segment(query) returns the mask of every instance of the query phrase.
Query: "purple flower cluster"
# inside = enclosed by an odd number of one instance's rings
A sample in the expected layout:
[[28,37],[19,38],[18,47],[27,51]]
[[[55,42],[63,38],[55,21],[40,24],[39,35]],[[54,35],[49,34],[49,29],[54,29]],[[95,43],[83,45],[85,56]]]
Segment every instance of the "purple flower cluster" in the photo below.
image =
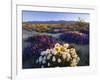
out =
[[34,54],[35,53],[37,52],[35,51],[43,51],[47,49],[48,48],[53,48],[56,43],[58,43],[62,44],[62,42],[51,36],[45,35],[37,35],[32,37],[31,37],[26,40],[26,41],[31,42],[32,45],[31,48]]
[[79,30],[79,32],[89,35],[89,30],[86,30],[83,29]]
[[69,31],[71,32],[67,32],[60,35],[60,39],[65,42],[79,44],[89,44],[89,35],[84,33],[78,32],[73,32]]

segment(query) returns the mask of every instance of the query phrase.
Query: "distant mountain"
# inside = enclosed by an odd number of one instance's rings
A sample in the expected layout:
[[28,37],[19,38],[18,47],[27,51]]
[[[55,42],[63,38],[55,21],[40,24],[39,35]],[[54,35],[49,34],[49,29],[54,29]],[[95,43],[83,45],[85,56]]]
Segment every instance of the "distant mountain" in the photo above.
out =
[[23,22],[23,23],[36,24],[71,24],[77,22],[75,21],[64,21],[60,20],[62,21],[31,21]]

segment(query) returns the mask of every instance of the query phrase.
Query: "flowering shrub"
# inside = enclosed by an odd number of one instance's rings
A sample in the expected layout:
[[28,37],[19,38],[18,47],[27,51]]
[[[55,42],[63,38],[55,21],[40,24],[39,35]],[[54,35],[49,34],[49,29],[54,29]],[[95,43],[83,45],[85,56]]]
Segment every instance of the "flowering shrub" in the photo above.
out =
[[58,40],[55,38],[51,36],[47,35],[37,35],[30,37],[26,40],[24,41],[30,43],[30,45],[23,49],[23,63],[26,61],[30,60],[32,57],[34,60],[40,56],[41,51],[44,51],[48,48],[53,48],[56,43],[64,44],[62,43],[64,42],[62,42],[59,40]]
[[78,32],[68,32],[64,33],[60,35],[60,39],[66,42],[80,44],[89,44],[89,35],[84,33]]
[[83,29],[84,30],[79,30],[79,32],[89,35],[89,30],[85,30]]
[[30,42],[32,44],[24,49],[23,50],[23,68],[30,68],[28,67],[33,68],[48,67],[55,67],[59,66],[60,67],[73,66],[77,66],[78,62],[79,62],[79,58],[76,52],[75,48],[68,44],[56,39],[57,38],[51,37],[53,36],[43,35],[35,35],[37,36],[29,37],[26,41],[26,42]]
[[48,48],[53,48],[56,43],[60,43],[60,44],[64,43],[51,36],[47,35],[38,35],[31,37],[26,40],[27,42],[31,42],[31,46],[32,44],[31,49],[33,52],[33,53],[37,53],[37,51],[43,51],[47,49]]
[[54,47],[54,48],[47,49],[44,51],[42,51],[39,57],[38,59],[37,57],[36,64],[37,65],[42,68],[45,67],[60,67],[71,66],[72,67],[77,66],[78,63],[80,58],[78,56],[76,52],[75,48],[71,48],[70,49],[69,44],[65,44],[61,45],[58,43],[56,43]]

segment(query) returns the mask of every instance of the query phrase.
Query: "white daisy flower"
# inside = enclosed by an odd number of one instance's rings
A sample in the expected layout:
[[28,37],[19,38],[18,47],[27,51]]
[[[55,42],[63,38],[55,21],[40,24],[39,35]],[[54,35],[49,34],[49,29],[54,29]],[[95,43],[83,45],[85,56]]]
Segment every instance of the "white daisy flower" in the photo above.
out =
[[44,56],[43,59],[46,60],[46,56]]
[[70,49],[65,49],[66,54],[70,52]]
[[51,57],[52,55],[50,52],[47,56],[48,61]]
[[70,53],[76,53],[76,50],[73,48],[71,48],[70,51]]
[[58,57],[58,63],[62,62],[61,61],[60,57],[59,59]]
[[69,61],[71,59],[71,55],[69,54],[66,55],[66,60]]
[[49,54],[50,58],[52,55],[50,52]]
[[56,42],[55,47],[57,47],[61,46],[58,42],[57,44]]
[[42,56],[39,57],[39,62],[43,61],[42,60]]
[[77,64],[77,60],[75,59],[74,58],[71,62],[71,63],[76,64]]
[[52,51],[52,54],[56,55],[57,53],[58,52],[54,49],[56,48],[52,49],[51,53]]
[[75,63],[76,63],[76,58],[73,58],[72,62]]
[[47,55],[47,59],[49,60],[51,56],[49,55]]
[[50,66],[50,63],[46,64],[49,66]]
[[56,60],[55,56],[53,56],[52,61],[55,62]]
[[63,59],[66,59],[67,55],[66,54],[62,54]]
[[46,49],[48,50],[45,51],[47,54],[50,53],[50,49]]
[[72,67],[74,67],[78,64],[76,63],[71,63],[70,66]]
[[62,51],[59,53],[63,54],[67,54],[65,52]]
[[44,60],[42,60],[42,63],[45,64],[47,62]]
[[81,58],[77,57],[77,63],[79,63],[80,59]]
[[73,53],[72,56],[73,58],[77,58],[79,56],[75,53]]
[[69,43],[68,45],[67,43],[63,45],[66,49],[69,47]]
[[42,56],[46,54],[46,51],[42,51],[41,54]]

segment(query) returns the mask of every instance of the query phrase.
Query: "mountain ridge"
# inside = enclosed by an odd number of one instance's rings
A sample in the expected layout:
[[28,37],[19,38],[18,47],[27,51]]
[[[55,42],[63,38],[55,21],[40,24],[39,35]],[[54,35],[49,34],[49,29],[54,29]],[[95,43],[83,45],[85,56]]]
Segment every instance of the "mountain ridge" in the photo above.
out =
[[[71,24],[76,22],[78,21],[66,21],[60,20],[62,21],[32,21],[22,22],[24,23],[37,24]],[[88,23],[87,21],[86,23]]]

